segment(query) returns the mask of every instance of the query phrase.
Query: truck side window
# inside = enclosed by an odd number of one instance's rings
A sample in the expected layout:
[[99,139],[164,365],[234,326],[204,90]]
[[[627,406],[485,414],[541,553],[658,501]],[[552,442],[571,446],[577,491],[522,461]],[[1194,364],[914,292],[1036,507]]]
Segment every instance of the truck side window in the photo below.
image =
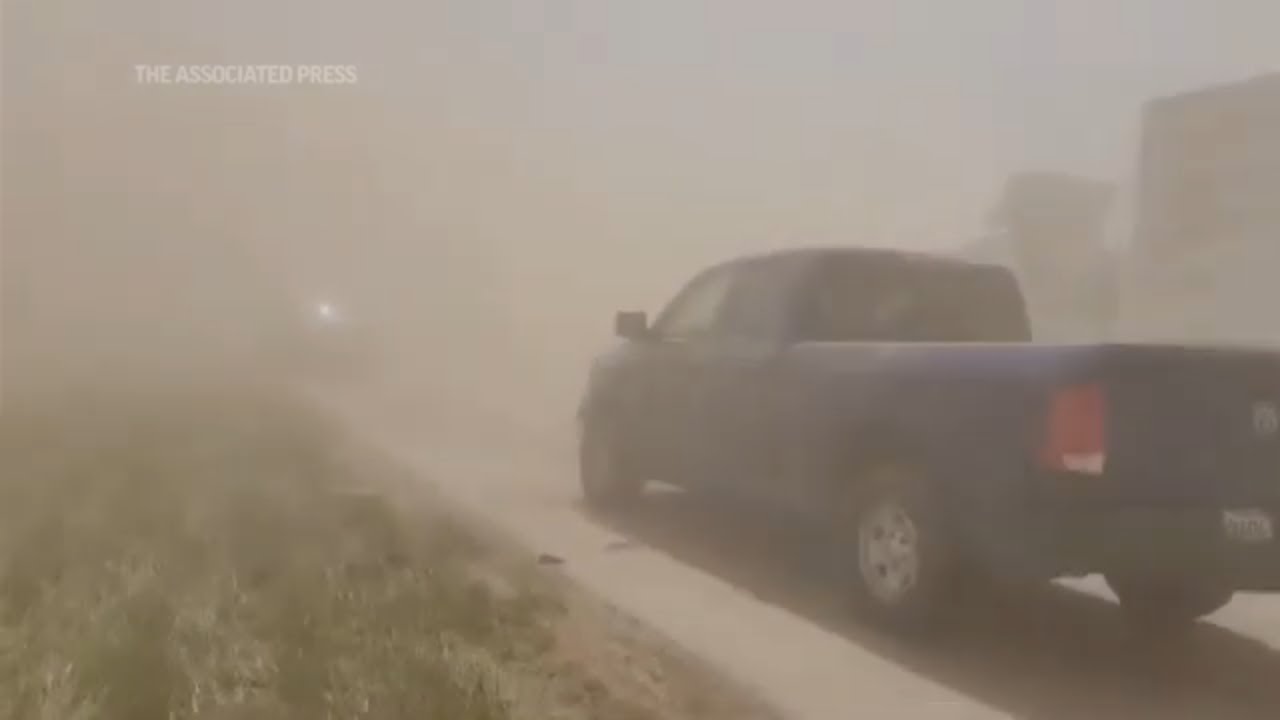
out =
[[793,260],[769,258],[748,262],[737,270],[721,325],[726,336],[747,340],[779,340],[788,334],[795,287],[801,265]]
[[673,299],[656,320],[654,328],[658,336],[663,339],[684,340],[710,335],[715,330],[730,289],[734,269],[729,265],[712,269],[694,279]]
[[1014,277],[1000,269],[939,267],[926,264],[864,264],[851,262],[826,265],[813,278],[803,317],[803,340],[834,342],[978,342],[1023,341],[1029,339],[1025,310]]
[[846,342],[872,340],[874,333],[874,311],[877,300],[874,281],[869,273],[851,263],[842,262],[823,266],[811,278],[797,318],[799,339],[822,342]]

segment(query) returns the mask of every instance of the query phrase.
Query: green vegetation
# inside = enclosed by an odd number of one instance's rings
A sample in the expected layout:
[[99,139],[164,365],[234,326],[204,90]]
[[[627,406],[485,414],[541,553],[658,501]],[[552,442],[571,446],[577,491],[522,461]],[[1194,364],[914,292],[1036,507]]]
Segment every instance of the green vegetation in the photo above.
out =
[[271,391],[233,386],[145,394],[87,392],[53,401],[7,403],[0,421],[0,717],[48,720],[208,718],[432,718],[466,720],[519,716],[520,670],[541,662],[552,645],[561,602],[524,581],[504,589],[476,572],[490,554],[465,529],[430,511],[395,473],[342,442],[339,433]]

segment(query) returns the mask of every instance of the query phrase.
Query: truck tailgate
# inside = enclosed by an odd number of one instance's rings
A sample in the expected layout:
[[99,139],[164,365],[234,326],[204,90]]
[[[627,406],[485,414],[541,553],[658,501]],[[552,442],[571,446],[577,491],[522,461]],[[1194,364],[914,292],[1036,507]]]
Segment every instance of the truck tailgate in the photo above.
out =
[[1110,499],[1146,503],[1214,504],[1219,506],[1280,505],[1280,353],[1252,350],[1159,346],[1141,347],[1119,346],[1110,348],[1101,361],[1108,400],[1107,461],[1102,493]]

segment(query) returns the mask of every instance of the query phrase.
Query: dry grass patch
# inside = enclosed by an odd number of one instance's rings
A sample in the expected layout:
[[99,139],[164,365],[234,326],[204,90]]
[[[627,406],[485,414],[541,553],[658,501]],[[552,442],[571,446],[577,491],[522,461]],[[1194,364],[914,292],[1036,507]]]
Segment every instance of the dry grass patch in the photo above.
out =
[[51,720],[284,720],[420,718],[446,720],[650,720],[691,717],[742,720],[771,716],[633,622],[565,587],[556,574],[454,520],[420,480],[351,444],[334,426],[270,387],[240,383],[207,384],[197,389],[157,383],[147,389],[84,390],[55,397],[8,398],[0,422],[0,718]]
[[416,511],[412,524],[383,494],[365,492],[387,480],[351,451],[328,426],[272,392],[231,386],[140,395],[103,392],[7,405],[0,426],[0,717],[71,719],[79,718],[336,717],[505,718],[511,710],[503,685],[503,664],[534,662],[547,648],[557,601],[526,588],[499,597],[471,571],[485,557],[483,546],[448,518]]

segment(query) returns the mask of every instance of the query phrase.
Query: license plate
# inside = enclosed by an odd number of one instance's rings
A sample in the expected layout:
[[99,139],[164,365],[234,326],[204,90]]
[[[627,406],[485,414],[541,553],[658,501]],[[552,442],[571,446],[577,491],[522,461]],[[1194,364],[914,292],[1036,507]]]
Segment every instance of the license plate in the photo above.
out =
[[1225,510],[1222,515],[1223,529],[1226,536],[1229,540],[1245,543],[1260,543],[1272,541],[1274,534],[1273,522],[1271,516],[1264,511],[1252,509],[1244,510]]

